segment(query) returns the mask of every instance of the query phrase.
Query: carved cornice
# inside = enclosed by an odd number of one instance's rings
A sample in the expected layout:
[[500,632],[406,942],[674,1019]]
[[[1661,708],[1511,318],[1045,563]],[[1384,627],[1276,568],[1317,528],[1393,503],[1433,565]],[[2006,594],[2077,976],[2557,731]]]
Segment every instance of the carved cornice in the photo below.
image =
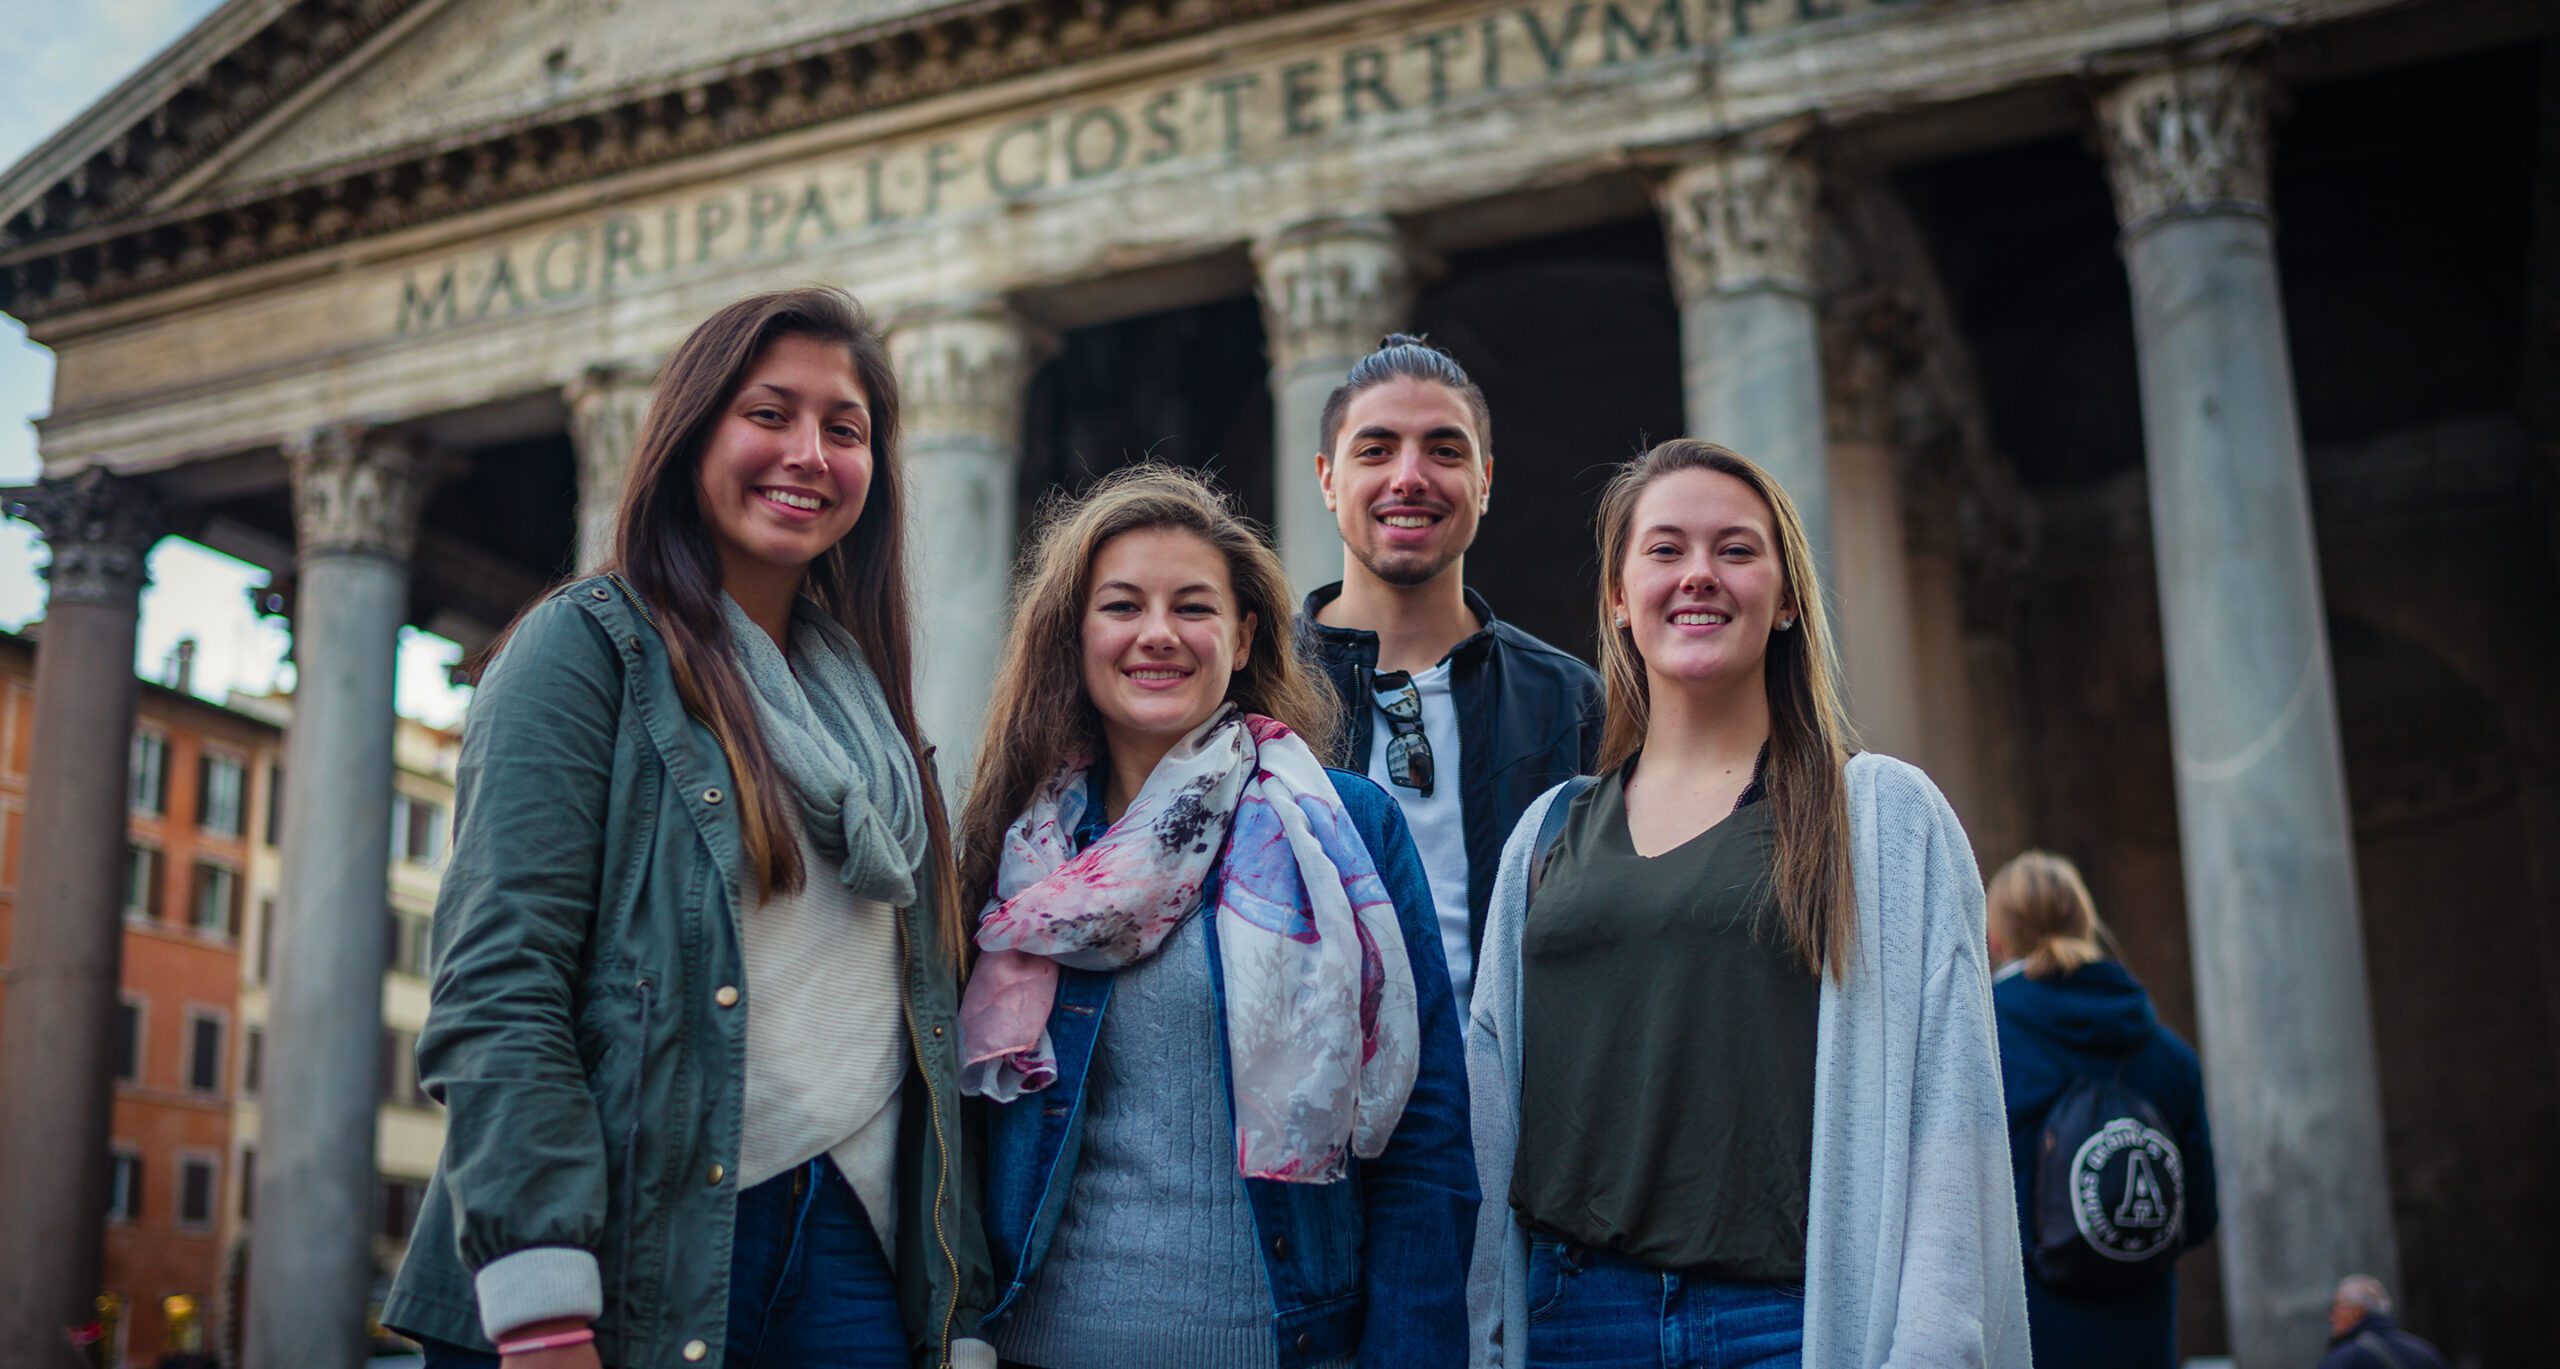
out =
[[1018,450],[1027,387],[1039,362],[1054,346],[1049,339],[999,305],[986,303],[918,314],[898,323],[888,337],[899,380],[904,440],[909,449],[943,440],[970,440],[1009,455]]
[[2099,135],[2123,233],[2129,237],[2170,215],[2208,213],[2269,214],[2269,86],[2263,67],[2243,55],[2171,63],[2130,77],[2098,99]]
[[44,572],[50,606],[80,603],[134,609],[147,579],[147,553],[168,528],[162,504],[150,487],[94,467],[70,477],[41,479],[33,486],[8,492],[6,511],[34,525],[50,547],[53,559]]
[[1739,145],[1689,163],[1667,176],[1658,192],[1666,218],[1675,289],[1685,302],[1713,293],[1773,287],[1810,294],[1814,283],[1818,184],[1814,167],[1800,150]]
[[[402,148],[158,213],[128,213],[153,190],[201,162],[326,58],[313,55],[280,66],[277,93],[258,86],[240,113],[225,108],[218,123],[185,123],[183,140],[160,135],[115,154],[148,172],[102,185],[86,162],[0,229],[0,311],[32,321],[805,127],[1152,45],[1244,20],[1330,3],[1314,0],[967,0],[685,76],[626,89],[458,136]],[[290,12],[339,16],[311,30],[345,50],[417,0],[304,0]]]
[[286,445],[300,563],[322,555],[370,555],[406,563],[414,546],[424,496],[433,474],[416,439],[358,422],[326,425]]
[[[422,0],[296,0],[277,9],[263,24],[229,22],[220,14],[153,63],[20,168],[51,180],[21,204],[11,195],[10,218],[0,229],[0,249],[70,233],[128,215],[286,101],[328,66],[344,58]],[[35,189],[22,182],[10,190]]]
[[1286,227],[1258,240],[1253,250],[1270,359],[1275,373],[1312,363],[1345,363],[1374,351],[1382,335],[1406,326],[1417,284],[1415,259],[1396,227],[1382,216],[1326,217]]

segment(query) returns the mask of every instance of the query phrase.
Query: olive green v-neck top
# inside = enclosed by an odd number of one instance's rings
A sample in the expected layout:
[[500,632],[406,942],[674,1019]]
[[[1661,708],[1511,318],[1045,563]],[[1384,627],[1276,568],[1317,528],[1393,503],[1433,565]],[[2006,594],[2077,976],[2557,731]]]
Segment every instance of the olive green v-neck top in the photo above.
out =
[[1734,812],[1691,840],[1650,860],[1635,853],[1627,823],[1624,784],[1633,762],[1577,797],[1529,912],[1523,942],[1523,1040],[1520,1141],[1509,1200],[1528,1226],[1567,1241],[1616,1252],[1654,1267],[1740,1280],[1799,1282],[1804,1276],[1820,982],[1784,945],[1772,896],[1773,815],[1755,780]]

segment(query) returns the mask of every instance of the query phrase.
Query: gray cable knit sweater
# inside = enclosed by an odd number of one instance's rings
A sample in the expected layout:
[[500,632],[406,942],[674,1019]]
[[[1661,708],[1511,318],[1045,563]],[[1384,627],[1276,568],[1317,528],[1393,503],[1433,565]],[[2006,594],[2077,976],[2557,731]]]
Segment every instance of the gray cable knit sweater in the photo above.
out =
[[[1960,822],[1922,771],[1890,758],[1862,753],[1846,765],[1859,947],[1845,984],[1826,974],[1819,1009],[1803,1363],[1810,1369],[2030,1369],[2025,1293],[1987,963],[1983,887]],[[1506,1200],[1517,1143],[1521,1053],[1520,943],[1527,916],[1526,873],[1553,790],[1530,805],[1504,848],[1479,961],[1467,1044],[1475,1147],[1484,1194],[1468,1290],[1478,1369],[1523,1369],[1527,1362],[1527,1241]]]
[[1087,1085],[1081,1152],[1058,1229],[1041,1264],[991,1337],[1004,1358],[1049,1369],[1265,1369],[1278,1363],[1272,1301],[1237,1160],[1221,1050],[1222,1027],[1211,987],[1205,915],[1194,914],[1149,959],[1116,972]]

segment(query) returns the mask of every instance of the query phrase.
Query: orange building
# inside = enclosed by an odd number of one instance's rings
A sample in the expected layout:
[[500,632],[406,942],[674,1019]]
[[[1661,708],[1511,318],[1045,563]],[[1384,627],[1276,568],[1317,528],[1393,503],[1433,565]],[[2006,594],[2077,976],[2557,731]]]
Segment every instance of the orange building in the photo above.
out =
[[[115,1363],[152,1364],[166,1351],[211,1342],[203,1313],[217,1305],[223,1280],[221,1232],[238,1187],[232,1125],[234,1093],[257,1063],[239,1028],[240,944],[248,920],[272,908],[272,891],[254,887],[253,843],[272,843],[282,735],[276,725],[185,693],[185,689],[143,682],[131,758],[117,1081],[111,1135],[115,1163],[101,1286],[115,1298]],[[0,958],[8,954],[32,745],[34,649],[29,639],[0,632]]]

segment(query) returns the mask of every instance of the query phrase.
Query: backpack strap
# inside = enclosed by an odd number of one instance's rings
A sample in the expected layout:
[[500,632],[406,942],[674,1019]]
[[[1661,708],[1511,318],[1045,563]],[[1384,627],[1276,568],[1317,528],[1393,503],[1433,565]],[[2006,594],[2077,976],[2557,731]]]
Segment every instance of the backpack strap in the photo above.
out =
[[1542,883],[1573,802],[1596,782],[1597,776],[1577,775],[1565,781],[1542,815],[1529,873],[1529,895],[1533,900]]

